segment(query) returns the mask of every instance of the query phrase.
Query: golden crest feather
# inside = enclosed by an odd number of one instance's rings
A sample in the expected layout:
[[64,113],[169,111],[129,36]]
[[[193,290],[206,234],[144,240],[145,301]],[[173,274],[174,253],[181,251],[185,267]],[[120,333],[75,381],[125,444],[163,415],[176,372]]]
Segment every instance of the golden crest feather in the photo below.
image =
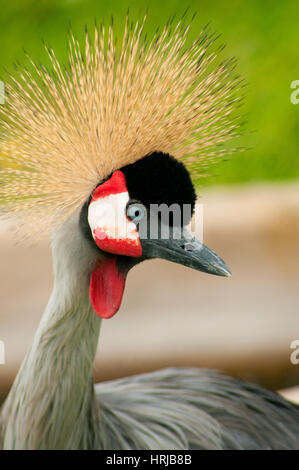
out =
[[85,49],[82,54],[78,41],[71,34],[70,42],[69,67],[64,69],[51,49],[47,49],[52,66],[51,72],[31,61],[32,73],[25,69],[18,71],[6,87],[7,97],[5,106],[0,106],[0,115],[2,131],[0,138],[0,206],[4,214],[17,215],[19,224],[24,226],[28,234],[38,232],[40,236],[48,233],[58,221],[62,221],[86,201],[97,184],[115,170],[155,151],[164,152],[185,160],[187,166],[204,170],[217,155],[222,155],[227,151],[218,146],[236,135],[240,126],[235,110],[241,99],[241,80],[234,75],[234,61],[230,60],[214,66],[217,54],[209,50],[214,37],[205,29],[191,46],[186,46],[189,29],[180,23],[172,29],[168,25],[150,41],[146,41],[143,22],[132,27],[127,20],[120,49],[116,48],[112,26],[95,30],[93,42],[86,33]]

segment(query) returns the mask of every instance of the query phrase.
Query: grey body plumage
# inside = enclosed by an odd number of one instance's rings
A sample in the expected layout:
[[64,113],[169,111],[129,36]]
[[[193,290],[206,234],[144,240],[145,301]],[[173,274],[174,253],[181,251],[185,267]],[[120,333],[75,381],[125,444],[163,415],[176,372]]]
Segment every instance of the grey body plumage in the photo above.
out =
[[212,371],[192,368],[172,368],[95,386],[102,413],[101,448],[112,449],[194,449],[209,450],[299,449],[299,408],[276,394],[251,384],[247,384]]

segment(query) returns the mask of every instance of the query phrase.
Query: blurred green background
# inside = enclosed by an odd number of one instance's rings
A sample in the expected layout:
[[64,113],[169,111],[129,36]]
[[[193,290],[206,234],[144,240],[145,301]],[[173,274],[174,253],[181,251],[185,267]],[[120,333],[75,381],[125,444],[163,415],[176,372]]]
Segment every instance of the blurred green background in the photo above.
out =
[[[290,102],[291,82],[299,78],[299,62],[298,45],[299,39],[298,16],[299,11],[298,0],[279,1],[259,0],[231,0],[227,2],[220,0],[198,0],[190,3],[190,11],[198,13],[193,24],[191,37],[195,36],[206,23],[210,22],[212,29],[222,34],[221,39],[227,46],[223,56],[236,56],[239,60],[238,70],[248,83],[244,111],[247,120],[246,129],[250,132],[239,144],[251,148],[247,152],[231,156],[214,168],[211,176],[203,180],[203,184],[234,183],[250,181],[282,180],[299,178],[299,107]],[[140,18],[147,12],[148,18],[146,29],[151,33],[175,13],[179,19],[186,7],[179,0],[140,0],[136,1],[114,0],[15,0],[11,2],[0,0],[0,64],[12,72],[14,62],[26,63],[23,48],[37,61],[46,61],[42,40],[54,48],[59,58],[66,61],[69,23],[79,38],[83,38],[85,22],[91,29],[96,18],[98,23],[110,21],[111,13],[114,17],[116,29],[122,28],[128,8],[133,19]],[[0,77],[4,80],[5,73],[0,72]]]

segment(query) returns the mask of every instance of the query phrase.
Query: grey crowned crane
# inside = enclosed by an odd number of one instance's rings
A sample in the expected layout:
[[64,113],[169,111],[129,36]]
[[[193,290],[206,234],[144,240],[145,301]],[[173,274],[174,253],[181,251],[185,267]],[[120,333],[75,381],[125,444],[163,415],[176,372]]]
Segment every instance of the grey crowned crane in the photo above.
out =
[[[161,258],[212,274],[228,276],[229,270],[221,258],[189,234],[187,228],[195,203],[195,193],[189,170],[195,178],[199,167],[204,171],[210,161],[224,152],[219,146],[239,133],[240,79],[234,75],[234,62],[229,60],[214,66],[216,56],[210,49],[213,38],[206,29],[190,47],[185,46],[189,29],[180,24],[174,27],[167,26],[150,41],[146,40],[142,25],[132,26],[127,22],[121,46],[116,49],[112,27],[95,31],[93,41],[87,35],[84,53],[75,38],[71,36],[68,68],[62,67],[52,50],[48,50],[52,71],[31,62],[31,72],[25,69],[16,72],[7,85],[7,102],[1,109],[1,214],[14,217],[21,234],[42,236],[51,232],[55,282],[53,290],[32,344],[1,411],[0,424],[0,449],[299,449],[299,412],[297,407],[272,392],[221,375],[212,371],[187,368],[169,369],[96,385],[93,381],[93,363],[102,320],[113,316],[120,308],[127,272],[143,260]],[[181,208],[179,219],[165,216],[157,207],[163,206]]]

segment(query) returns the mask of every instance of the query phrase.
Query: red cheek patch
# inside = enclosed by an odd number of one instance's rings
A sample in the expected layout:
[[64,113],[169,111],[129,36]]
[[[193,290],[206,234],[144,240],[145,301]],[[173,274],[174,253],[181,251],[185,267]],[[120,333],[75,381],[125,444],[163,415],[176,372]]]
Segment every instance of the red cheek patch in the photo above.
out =
[[105,260],[99,260],[99,261],[91,276],[90,283],[90,298],[91,304],[96,314],[100,317],[104,319],[110,318],[119,310],[121,303],[125,286],[127,272],[120,272],[117,266],[117,258],[114,256],[108,258]]
[[94,239],[97,245],[104,251],[109,253],[116,254],[124,255],[134,257],[140,257],[142,254],[142,249],[140,241],[136,229],[136,238],[117,238],[109,237],[104,231],[97,227],[94,231]]

